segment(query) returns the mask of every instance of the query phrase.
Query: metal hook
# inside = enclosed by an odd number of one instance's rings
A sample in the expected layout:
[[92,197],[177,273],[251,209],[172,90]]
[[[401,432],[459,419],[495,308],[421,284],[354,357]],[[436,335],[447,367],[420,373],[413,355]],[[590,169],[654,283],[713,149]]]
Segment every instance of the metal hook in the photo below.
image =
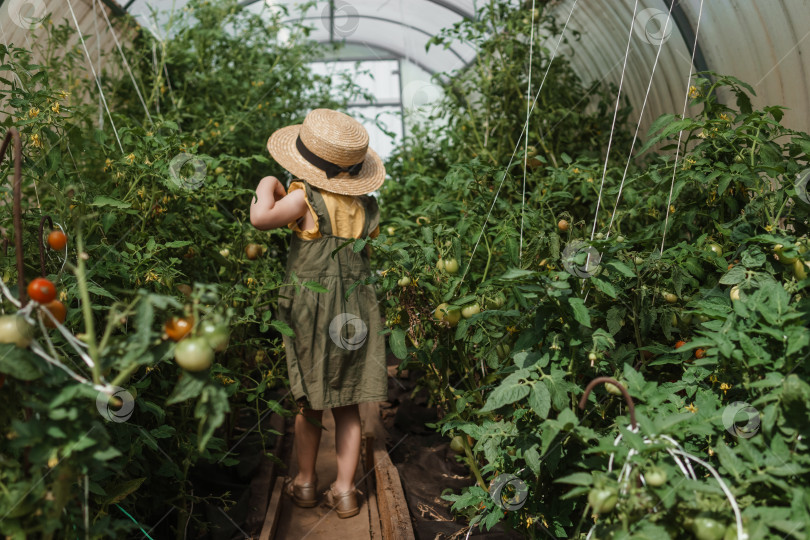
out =
[[579,408],[584,409],[589,395],[592,389],[597,385],[601,383],[609,383],[614,385],[621,391],[628,406],[632,428],[636,429],[637,425],[635,417],[635,412],[634,403],[626,388],[620,383],[614,379],[609,377],[599,377],[592,380],[587,386],[579,403]]
[[39,253],[40,257],[41,273],[42,277],[46,277],[45,259],[44,248],[43,233],[44,225],[47,220],[51,229],[55,229],[50,215],[44,214],[41,219],[39,226]]
[[13,200],[13,222],[15,233],[15,243],[18,280],[19,300],[23,306],[26,302],[26,294],[24,274],[22,240],[22,230],[21,185],[22,173],[21,169],[22,161],[22,148],[20,135],[16,128],[10,127],[0,147],[0,165],[3,161],[9,144],[13,137],[14,143],[13,153],[14,167]]

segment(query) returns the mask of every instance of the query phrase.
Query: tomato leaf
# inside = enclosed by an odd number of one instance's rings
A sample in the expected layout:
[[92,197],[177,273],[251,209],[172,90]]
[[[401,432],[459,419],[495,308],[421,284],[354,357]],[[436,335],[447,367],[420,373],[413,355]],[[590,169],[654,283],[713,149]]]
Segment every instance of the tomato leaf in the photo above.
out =
[[185,372],[175,387],[173,392],[166,403],[167,406],[179,403],[198,396],[202,391],[207,381],[208,376],[207,373],[195,373]]
[[530,386],[525,384],[517,383],[508,383],[506,379],[503,384],[497,387],[488,397],[485,406],[478,412],[482,413],[492,411],[502,406],[516,402],[526,397],[530,391]]
[[723,275],[719,281],[722,284],[731,285],[735,285],[741,283],[745,279],[746,271],[744,266],[740,265],[736,265],[724,275]]
[[405,339],[405,332],[399,328],[394,328],[391,333],[389,340],[389,345],[393,354],[399,359],[402,360],[406,358],[407,354],[407,347]]
[[121,209],[127,208],[131,208],[131,203],[124,202],[110,197],[104,196],[96,196],[91,204],[92,206],[96,206],[101,207],[109,206]]
[[575,297],[569,297],[568,302],[573,310],[575,320],[587,328],[591,328],[591,321],[588,309],[585,306],[583,299]]
[[291,337],[295,336],[294,330],[288,326],[285,322],[278,320],[274,320],[269,324],[282,334]]
[[532,409],[539,417],[544,419],[547,418],[551,405],[551,399],[549,391],[546,385],[541,380],[532,385],[532,389],[529,395],[528,400],[529,404]]
[[5,373],[17,379],[25,381],[29,381],[37,379],[42,376],[42,372],[36,364],[34,354],[28,349],[23,349],[11,344],[0,344],[0,373]]
[[616,290],[610,282],[598,276],[593,276],[591,279],[591,283],[593,283],[595,287],[605,294],[612,298],[617,298],[618,294]]
[[301,284],[306,288],[316,293],[328,293],[329,289],[326,288],[316,281],[308,281]]

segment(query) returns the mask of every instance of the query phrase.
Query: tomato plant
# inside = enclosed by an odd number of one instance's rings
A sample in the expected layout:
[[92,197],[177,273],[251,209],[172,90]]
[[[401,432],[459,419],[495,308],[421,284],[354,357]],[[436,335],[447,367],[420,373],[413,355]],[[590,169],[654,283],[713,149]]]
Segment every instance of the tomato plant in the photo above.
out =
[[[697,517],[711,517],[726,530],[736,519],[728,499],[720,495],[713,475],[699,472],[686,489],[671,489],[683,473],[658,446],[644,444],[642,436],[666,436],[715,469],[733,494],[750,538],[780,538],[786,533],[768,514],[803,523],[805,511],[795,506],[789,493],[809,493],[804,471],[790,478],[764,472],[777,447],[784,463],[805,464],[806,441],[798,435],[810,426],[792,405],[810,393],[787,374],[806,382],[810,339],[805,253],[810,205],[799,203],[794,186],[798,174],[810,167],[810,136],[782,127],[780,106],[753,108],[750,85],[729,76],[700,72],[691,82],[691,118],[663,114],[629,156],[635,126],[627,122],[628,109],[610,85],[584,85],[564,58],[533,55],[531,88],[537,90],[547,69],[548,73],[525,132],[528,69],[507,73],[501,69],[505,56],[520,66],[529,66],[529,45],[522,21],[526,11],[495,3],[433,40],[438,47],[457,39],[474,44],[480,54],[467,69],[447,74],[446,98],[436,107],[439,125],[419,127],[387,164],[395,181],[384,184],[380,199],[385,226],[396,227],[395,242],[373,241],[377,265],[411,277],[414,286],[397,287],[394,272],[373,278],[383,291],[391,352],[414,373],[440,415],[435,428],[448,436],[471,435],[470,454],[456,456],[470,469],[470,487],[446,496],[455,512],[483,531],[502,521],[528,538],[586,538],[630,538],[694,537]],[[635,402],[639,432],[627,432],[627,412],[617,386],[591,395],[584,413],[574,409],[586,383],[599,375],[620,379]],[[493,503],[488,490],[503,472],[519,477],[530,490],[524,507],[507,511]],[[736,402],[751,404],[761,421],[755,435],[745,440],[724,425],[723,413]],[[486,309],[448,329],[436,307],[477,303]],[[561,29],[543,6],[537,22],[553,36]],[[623,186],[614,213],[595,210]],[[589,493],[602,511],[595,524],[588,513]],[[445,270],[451,258],[465,271],[453,275]],[[633,473],[617,485],[623,462]],[[605,144],[609,136],[615,139],[609,156]],[[779,496],[766,485],[784,485]],[[680,135],[679,163],[673,160]]]

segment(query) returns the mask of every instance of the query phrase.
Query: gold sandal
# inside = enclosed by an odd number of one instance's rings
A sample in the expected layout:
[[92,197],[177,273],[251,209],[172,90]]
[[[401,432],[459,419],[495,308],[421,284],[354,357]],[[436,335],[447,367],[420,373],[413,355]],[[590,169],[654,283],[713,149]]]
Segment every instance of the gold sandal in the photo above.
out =
[[317,505],[317,474],[315,477],[314,482],[306,483],[299,485],[294,483],[294,478],[287,477],[284,492],[291,497],[296,505],[303,508],[310,508]]
[[334,481],[325,493],[326,498],[325,503],[328,507],[335,510],[339,518],[343,519],[355,516],[359,513],[358,494],[362,494],[361,490],[355,489],[342,493],[336,493],[334,490]]

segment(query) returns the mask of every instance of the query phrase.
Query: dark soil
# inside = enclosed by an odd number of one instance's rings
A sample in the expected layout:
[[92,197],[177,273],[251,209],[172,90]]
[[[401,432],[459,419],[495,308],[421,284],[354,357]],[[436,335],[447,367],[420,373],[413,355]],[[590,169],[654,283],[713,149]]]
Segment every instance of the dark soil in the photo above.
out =
[[[463,518],[454,519],[450,509],[451,503],[440,498],[443,493],[459,493],[462,489],[475,483],[466,466],[457,460],[456,455],[449,447],[450,440],[425,425],[438,420],[436,408],[428,408],[425,392],[419,392],[412,396],[417,376],[411,372],[407,378],[396,377],[396,359],[389,359],[389,402],[382,404],[383,422],[389,434],[389,448],[392,461],[398,469],[410,512],[415,535],[418,540],[455,540],[467,538],[468,526]],[[487,532],[476,528],[469,535],[469,539],[507,540],[523,538],[518,534],[507,530],[502,523]]]

